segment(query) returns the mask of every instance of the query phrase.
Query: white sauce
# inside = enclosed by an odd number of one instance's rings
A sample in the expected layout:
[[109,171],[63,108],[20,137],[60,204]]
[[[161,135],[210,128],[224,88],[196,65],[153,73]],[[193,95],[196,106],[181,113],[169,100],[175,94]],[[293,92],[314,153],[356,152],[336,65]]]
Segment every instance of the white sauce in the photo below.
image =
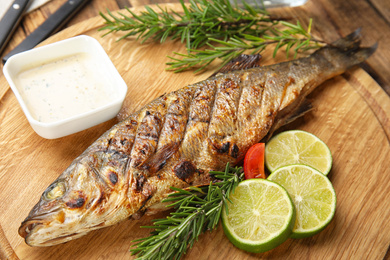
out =
[[74,55],[40,65],[23,71],[19,74],[15,83],[33,117],[38,121],[47,123],[61,120],[96,109],[105,105],[118,98],[118,93],[111,88],[109,79],[104,71],[101,71],[91,55],[84,53],[79,53]]

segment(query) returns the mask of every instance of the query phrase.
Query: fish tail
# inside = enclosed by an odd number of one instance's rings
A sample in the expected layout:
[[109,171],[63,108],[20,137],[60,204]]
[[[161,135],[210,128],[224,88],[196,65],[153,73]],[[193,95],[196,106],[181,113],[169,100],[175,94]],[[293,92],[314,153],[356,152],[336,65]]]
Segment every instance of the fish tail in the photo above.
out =
[[361,28],[359,28],[353,32],[345,37],[339,39],[335,41],[332,45],[342,50],[347,54],[354,56],[357,62],[362,62],[365,60],[375,52],[378,46],[378,43],[373,44],[371,47],[360,47],[362,35],[361,34]]
[[330,44],[332,46],[336,47],[345,51],[349,51],[358,49],[360,45],[362,36],[361,33],[361,28],[358,28],[358,29],[346,36],[337,40]]
[[364,61],[374,53],[378,47],[378,43],[376,43],[369,47],[360,48],[354,53],[353,54],[358,62],[359,63]]
[[337,40],[325,47],[317,51],[317,54],[324,57],[335,67],[333,68],[343,71],[355,65],[359,64],[363,62],[375,52],[378,46],[378,42],[369,47],[361,47],[361,27],[350,34],[344,37]]

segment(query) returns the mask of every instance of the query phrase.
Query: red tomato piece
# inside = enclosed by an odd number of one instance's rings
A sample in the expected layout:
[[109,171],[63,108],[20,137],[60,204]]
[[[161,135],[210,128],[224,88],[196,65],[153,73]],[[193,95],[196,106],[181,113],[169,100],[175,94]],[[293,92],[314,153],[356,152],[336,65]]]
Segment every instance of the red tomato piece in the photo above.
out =
[[266,178],[264,168],[264,159],[265,143],[257,143],[250,148],[246,154],[244,160],[244,171],[245,177],[246,179],[257,178],[261,178],[265,179]]

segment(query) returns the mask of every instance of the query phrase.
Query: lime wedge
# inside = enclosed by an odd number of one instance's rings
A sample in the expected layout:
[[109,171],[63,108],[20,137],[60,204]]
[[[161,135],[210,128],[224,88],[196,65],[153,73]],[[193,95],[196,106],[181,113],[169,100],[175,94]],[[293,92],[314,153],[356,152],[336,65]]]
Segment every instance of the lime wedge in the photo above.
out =
[[312,167],[327,175],[332,167],[332,156],[330,150],[325,143],[313,134],[300,130],[293,130],[289,131],[283,132],[275,136],[266,144],[265,151],[265,163],[270,172],[274,171],[278,168],[283,166],[295,164],[304,164]]
[[333,186],[327,177],[320,172],[313,168],[305,165],[291,165],[282,167],[271,173],[268,179],[280,184],[287,190],[294,202],[296,210],[296,221],[291,238],[302,238],[311,236],[323,230],[331,221],[335,213],[336,205],[336,195]]
[[286,190],[278,184],[264,179],[250,179],[239,183],[234,192],[230,194],[230,199],[233,203],[227,202],[228,215],[225,207],[222,214],[222,224],[226,235],[235,246],[246,251],[256,253],[264,252],[272,249],[281,244],[290,237],[295,221],[295,209],[292,201]]

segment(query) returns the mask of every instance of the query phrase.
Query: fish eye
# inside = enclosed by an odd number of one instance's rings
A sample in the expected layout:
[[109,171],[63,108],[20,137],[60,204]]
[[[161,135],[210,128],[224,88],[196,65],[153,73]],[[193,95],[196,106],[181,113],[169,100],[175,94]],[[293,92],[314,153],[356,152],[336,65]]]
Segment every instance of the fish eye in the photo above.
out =
[[47,200],[51,200],[56,199],[61,197],[65,194],[66,188],[65,182],[62,180],[57,180],[48,187],[45,191],[43,195],[43,198]]

